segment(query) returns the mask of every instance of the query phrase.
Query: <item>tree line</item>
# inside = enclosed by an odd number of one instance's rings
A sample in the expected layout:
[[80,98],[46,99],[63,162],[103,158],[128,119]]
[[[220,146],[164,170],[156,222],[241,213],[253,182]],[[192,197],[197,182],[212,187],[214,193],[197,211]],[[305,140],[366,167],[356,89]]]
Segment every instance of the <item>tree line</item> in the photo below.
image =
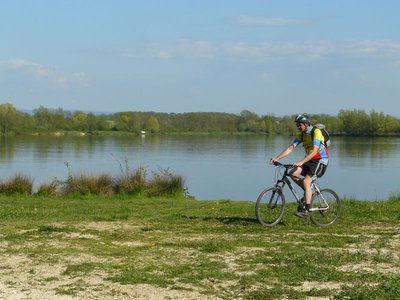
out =
[[[172,133],[176,132],[195,133],[236,133],[240,132],[289,135],[297,134],[297,129],[293,125],[294,115],[280,117],[272,114],[260,115],[245,109],[239,114],[211,112],[166,113],[129,111],[107,114],[97,114],[78,111],[68,111],[61,109],[51,109],[41,106],[30,113],[19,111],[10,103],[0,104],[0,134],[4,135],[11,134],[47,133],[76,131],[90,133],[109,131],[129,132],[138,134],[143,131],[151,133]],[[338,135],[365,136],[400,136],[400,120],[392,116],[374,111],[366,112],[362,110],[342,110],[335,116],[324,114],[311,115],[312,123],[324,123],[331,134]]]

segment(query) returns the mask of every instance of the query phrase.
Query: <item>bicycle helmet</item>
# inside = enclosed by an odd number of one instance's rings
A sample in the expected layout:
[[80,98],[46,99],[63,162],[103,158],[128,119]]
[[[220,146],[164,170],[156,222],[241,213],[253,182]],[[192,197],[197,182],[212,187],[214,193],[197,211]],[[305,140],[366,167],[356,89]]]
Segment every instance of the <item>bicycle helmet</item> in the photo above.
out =
[[310,122],[310,118],[307,113],[305,113],[297,115],[294,121],[294,122],[299,123],[308,123]]

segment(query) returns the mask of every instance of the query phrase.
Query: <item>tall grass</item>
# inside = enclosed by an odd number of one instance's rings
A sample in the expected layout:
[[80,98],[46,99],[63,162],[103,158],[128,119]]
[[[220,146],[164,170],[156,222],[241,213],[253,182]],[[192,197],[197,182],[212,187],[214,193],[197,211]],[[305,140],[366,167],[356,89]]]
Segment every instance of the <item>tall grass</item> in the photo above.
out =
[[153,177],[150,180],[147,185],[147,192],[149,196],[165,195],[168,196],[177,196],[185,194],[184,184],[184,180],[181,176],[172,174],[167,168],[166,170],[162,170],[158,173],[153,173]]
[[114,189],[115,193],[119,194],[140,195],[144,194],[146,189],[146,179],[147,173],[144,167],[140,167],[137,169],[131,169],[129,165],[127,160],[125,158],[124,165],[120,163],[120,170],[121,172],[119,176],[115,179],[114,184]]
[[[72,172],[69,164],[65,163],[68,169],[68,178],[64,181],[55,179],[49,183],[44,183],[40,185],[35,195],[42,196],[56,196],[76,194],[83,195],[110,195],[120,194],[136,196],[153,197],[169,196],[178,197],[186,197],[186,189],[184,185],[184,178],[180,175],[174,174],[167,169],[157,172],[153,172],[152,176],[148,179],[146,169],[142,167],[135,169],[129,167],[127,161],[125,161],[125,166],[121,166],[121,173],[115,178],[109,174],[104,173],[98,174],[94,174],[76,173]],[[18,174],[13,177],[5,181],[0,181],[0,193],[7,194],[19,194],[32,195],[33,191],[33,180],[23,174]]]
[[55,179],[52,182],[48,183],[44,183],[40,185],[36,194],[39,196],[56,196],[60,194],[59,188],[61,183],[59,180]]
[[389,201],[400,201],[400,193],[394,193],[389,196]]
[[3,193],[8,195],[15,194],[19,194],[30,195],[32,194],[33,184],[33,180],[27,176],[19,173],[9,179],[4,181],[0,181],[0,193]]
[[113,182],[112,177],[108,174],[103,173],[98,175],[93,175],[81,173],[77,175],[70,175],[67,180],[63,183],[62,188],[62,194],[75,194],[88,195],[92,194],[97,195],[113,195]]

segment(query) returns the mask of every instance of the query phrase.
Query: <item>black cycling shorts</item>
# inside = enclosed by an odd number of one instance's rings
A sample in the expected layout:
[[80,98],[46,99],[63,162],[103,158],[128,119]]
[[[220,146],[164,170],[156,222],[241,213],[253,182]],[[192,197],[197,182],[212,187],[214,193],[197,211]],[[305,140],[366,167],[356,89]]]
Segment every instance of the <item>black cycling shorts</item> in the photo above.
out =
[[312,177],[312,176],[317,175],[318,178],[322,177],[326,171],[327,167],[328,166],[319,162],[321,161],[317,160],[311,160],[302,165],[302,170],[301,175],[303,176],[308,175]]

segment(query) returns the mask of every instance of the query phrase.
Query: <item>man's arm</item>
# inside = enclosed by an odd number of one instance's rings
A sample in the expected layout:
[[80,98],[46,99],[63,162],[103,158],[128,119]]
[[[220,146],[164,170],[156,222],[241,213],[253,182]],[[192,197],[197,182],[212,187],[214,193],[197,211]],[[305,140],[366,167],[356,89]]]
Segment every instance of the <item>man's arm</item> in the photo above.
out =
[[272,157],[270,163],[276,162],[283,158],[287,156],[295,149],[296,145],[294,144],[291,145],[277,156],[273,158]]

